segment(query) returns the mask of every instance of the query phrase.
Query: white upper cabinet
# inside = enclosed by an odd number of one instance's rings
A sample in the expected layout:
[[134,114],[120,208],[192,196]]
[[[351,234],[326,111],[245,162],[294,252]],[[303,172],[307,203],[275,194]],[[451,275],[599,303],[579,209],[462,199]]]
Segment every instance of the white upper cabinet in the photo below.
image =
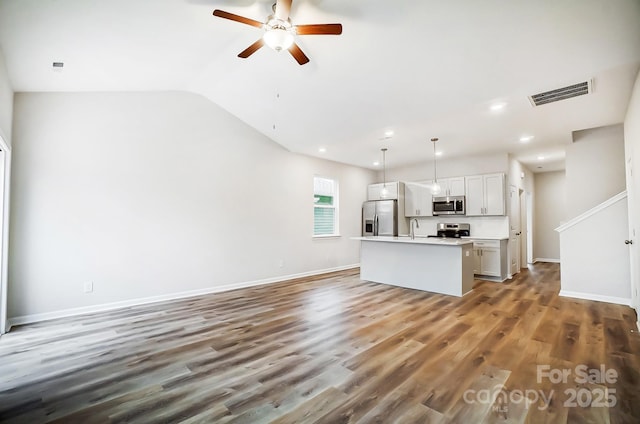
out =
[[485,200],[485,215],[505,215],[506,211],[505,204],[505,181],[504,174],[492,174],[484,176]]
[[440,196],[461,196],[465,195],[465,177],[456,177],[454,178],[447,178],[439,181],[441,185],[442,189]]
[[505,178],[503,173],[497,173],[491,174],[472,176],[467,176],[465,184],[466,206],[466,216],[505,215]]
[[405,183],[405,210],[404,217],[411,217],[432,216],[432,196],[430,188],[432,181],[422,181],[420,182],[409,182]]
[[466,177],[466,190],[465,194],[466,198],[466,202],[465,206],[466,210],[466,215],[469,216],[483,215],[484,207],[484,198],[483,179],[481,175],[476,176],[470,176]]
[[397,200],[399,197],[399,182],[387,182],[386,187],[389,193],[388,197],[381,197],[380,194],[382,189],[385,184],[383,183],[372,184],[368,186],[367,191],[367,200],[389,200],[393,199]]

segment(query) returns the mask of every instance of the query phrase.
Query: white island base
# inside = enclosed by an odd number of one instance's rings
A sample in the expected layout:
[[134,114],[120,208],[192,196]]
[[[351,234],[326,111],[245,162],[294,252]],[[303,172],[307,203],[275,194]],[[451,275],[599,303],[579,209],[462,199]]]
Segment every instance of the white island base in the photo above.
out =
[[474,244],[470,241],[455,239],[441,239],[417,238],[413,240],[408,237],[355,237],[354,239],[361,240],[360,265],[361,279],[369,281],[455,296],[459,297],[472,290],[474,280],[473,267],[474,269],[472,250]]

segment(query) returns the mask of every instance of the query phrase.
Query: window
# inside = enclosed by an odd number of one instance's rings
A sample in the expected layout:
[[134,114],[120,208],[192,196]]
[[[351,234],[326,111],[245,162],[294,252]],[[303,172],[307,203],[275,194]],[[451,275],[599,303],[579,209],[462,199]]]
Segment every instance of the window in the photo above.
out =
[[337,181],[328,178],[314,177],[314,227],[313,236],[334,236],[338,235],[338,213],[337,196],[338,192],[337,187]]

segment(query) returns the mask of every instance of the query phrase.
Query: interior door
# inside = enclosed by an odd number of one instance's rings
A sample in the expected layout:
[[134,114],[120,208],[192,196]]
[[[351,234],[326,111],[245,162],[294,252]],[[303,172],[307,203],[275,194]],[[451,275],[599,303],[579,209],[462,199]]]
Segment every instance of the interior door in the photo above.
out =
[[629,224],[629,235],[626,241],[630,250],[630,267],[632,302],[632,306],[636,309],[638,322],[640,322],[640,250],[638,246],[639,241],[636,235],[640,227],[640,200],[637,195],[637,188],[640,180],[640,176],[634,174],[634,160],[635,158],[632,143],[628,142],[625,146],[627,156],[626,161],[626,168]]
[[520,238],[521,232],[520,213],[520,196],[518,188],[510,184],[509,189],[510,209],[509,214],[510,236],[509,244],[510,260],[510,274],[513,275],[517,274],[520,270]]

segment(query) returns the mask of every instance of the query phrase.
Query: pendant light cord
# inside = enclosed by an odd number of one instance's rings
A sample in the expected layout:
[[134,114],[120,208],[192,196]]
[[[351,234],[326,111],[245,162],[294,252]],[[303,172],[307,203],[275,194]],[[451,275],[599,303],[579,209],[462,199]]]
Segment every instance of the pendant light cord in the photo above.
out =
[[387,188],[386,187],[386,153],[387,149],[386,148],[382,148],[383,158],[383,187]]
[[433,143],[434,162],[434,182],[438,183],[437,182],[437,174],[436,155],[436,143],[438,140],[438,138],[432,138],[431,140]]

